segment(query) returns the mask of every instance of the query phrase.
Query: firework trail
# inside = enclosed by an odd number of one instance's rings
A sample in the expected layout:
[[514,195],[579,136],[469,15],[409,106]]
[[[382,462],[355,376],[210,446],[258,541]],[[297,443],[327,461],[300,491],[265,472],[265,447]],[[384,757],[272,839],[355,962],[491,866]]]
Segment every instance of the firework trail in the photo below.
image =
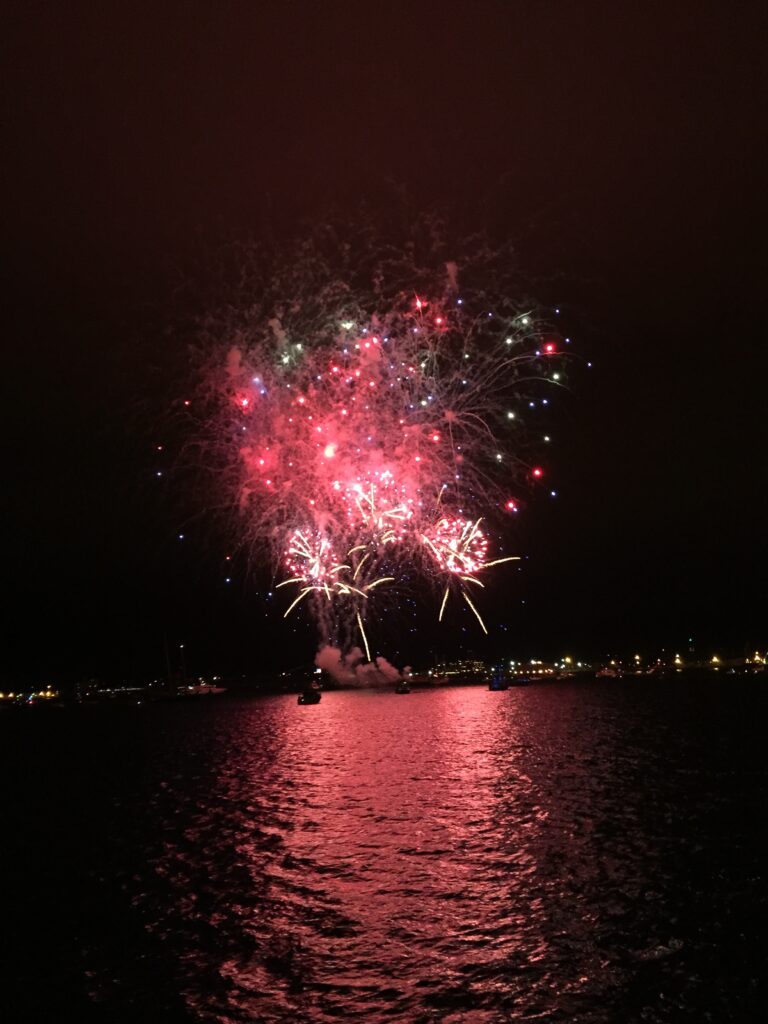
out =
[[436,586],[440,620],[452,592],[462,599],[487,631],[476,602],[490,568],[512,560],[499,545],[506,522],[519,506],[521,489],[544,473],[527,459],[522,413],[548,402],[548,391],[563,384],[562,340],[548,329],[534,308],[507,295],[497,259],[484,248],[461,265],[435,257],[435,244],[398,249],[368,236],[342,241],[327,228],[271,264],[256,248],[238,253],[242,284],[236,297],[204,321],[200,339],[205,386],[187,411],[197,425],[200,451],[213,476],[217,502],[235,513],[235,527],[254,559],[271,562],[287,595],[285,616],[307,606],[319,626],[322,641],[346,650],[362,644],[370,662],[369,629],[414,580],[428,579]]

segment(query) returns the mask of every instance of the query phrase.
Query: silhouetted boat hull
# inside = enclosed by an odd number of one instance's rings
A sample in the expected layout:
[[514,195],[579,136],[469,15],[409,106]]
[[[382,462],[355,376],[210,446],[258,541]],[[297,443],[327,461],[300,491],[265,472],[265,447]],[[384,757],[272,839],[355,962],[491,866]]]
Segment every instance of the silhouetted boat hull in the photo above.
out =
[[299,696],[297,703],[300,705],[310,705],[319,704],[321,700],[321,692],[315,689],[311,689],[302,692]]

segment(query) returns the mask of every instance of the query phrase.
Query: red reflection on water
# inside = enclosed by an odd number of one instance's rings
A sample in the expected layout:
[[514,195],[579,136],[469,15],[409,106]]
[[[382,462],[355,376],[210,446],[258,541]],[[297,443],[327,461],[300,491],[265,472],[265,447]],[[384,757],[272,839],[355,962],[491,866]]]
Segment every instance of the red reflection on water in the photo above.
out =
[[[284,838],[292,862],[307,865],[307,875],[322,879],[323,898],[339,904],[365,936],[365,944],[392,963],[418,953],[430,960],[458,931],[478,928],[477,911],[494,892],[478,871],[479,860],[487,859],[487,845],[498,830],[497,811],[506,780],[499,775],[498,745],[515,748],[516,727],[504,694],[489,694],[479,701],[477,691],[447,690],[402,696],[382,692],[330,694],[309,714],[301,708],[288,732],[290,745],[307,760],[303,776],[307,801]],[[340,956],[334,982],[361,984],[359,963],[350,977]],[[494,950],[477,950],[475,955],[493,958]],[[437,956],[435,972],[442,970]]]

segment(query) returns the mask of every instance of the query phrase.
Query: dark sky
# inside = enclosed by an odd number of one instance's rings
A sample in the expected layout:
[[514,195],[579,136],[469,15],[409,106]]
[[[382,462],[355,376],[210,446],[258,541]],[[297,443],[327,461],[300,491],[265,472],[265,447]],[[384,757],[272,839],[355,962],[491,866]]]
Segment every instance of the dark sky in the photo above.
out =
[[[766,557],[765,238],[764,4],[565,2],[327,3],[15,4],[4,28],[3,189],[7,257],[2,399],[5,419],[3,679],[161,672],[164,635],[174,652],[182,641],[199,670],[294,664],[312,655],[312,627],[287,632],[237,568],[234,585],[222,584],[225,540],[197,521],[183,550],[176,544],[171,495],[153,486],[152,439],[158,406],[177,397],[180,380],[156,378],[167,340],[159,328],[176,266],[199,259],[220,239],[270,228],[280,234],[331,200],[351,209],[363,197],[375,204],[390,178],[406,187],[415,203],[490,219],[518,240],[520,259],[549,301],[558,301],[579,350],[595,364],[561,411],[552,469],[561,496],[556,503],[534,502],[515,541],[528,558],[515,584],[498,591],[497,619],[508,626],[484,646],[474,632],[442,634],[443,648],[487,654],[575,653],[688,646],[689,636],[701,650],[768,644]],[[391,641],[404,657],[440,649],[427,625],[421,634]]]

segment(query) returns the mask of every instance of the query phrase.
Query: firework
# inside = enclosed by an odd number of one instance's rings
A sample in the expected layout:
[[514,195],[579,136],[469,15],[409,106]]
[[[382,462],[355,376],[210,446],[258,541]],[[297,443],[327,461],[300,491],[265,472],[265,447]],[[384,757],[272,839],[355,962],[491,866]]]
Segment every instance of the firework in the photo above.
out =
[[[258,278],[259,287],[206,320],[204,344],[206,388],[194,404],[220,503],[236,511],[236,528],[252,552],[273,559],[284,586],[295,588],[286,615],[306,599],[326,633],[333,618],[353,621],[370,657],[364,622],[374,618],[386,595],[418,578],[432,579],[441,595],[440,620],[451,592],[457,591],[486,630],[469,588],[483,589],[483,574],[514,556],[494,557],[510,514],[518,511],[522,482],[539,480],[545,471],[527,461],[524,420],[547,410],[547,389],[562,386],[561,342],[535,312],[502,294],[493,301],[476,286],[460,291],[457,265],[437,262],[432,271],[408,269],[406,257],[367,258],[368,284],[339,284],[338,269],[316,240],[277,266],[273,279]],[[481,276],[470,260],[470,280]],[[354,283],[361,274],[348,268]]]
[[439,572],[448,574],[438,617],[441,621],[453,583],[458,583],[459,592],[474,614],[485,634],[487,629],[464,584],[469,583],[479,587],[485,586],[478,577],[483,571],[495,565],[518,560],[520,556],[509,556],[488,561],[487,557],[489,545],[487,537],[481,528],[482,518],[471,522],[460,518],[442,517],[429,534],[423,534],[423,540],[433,555]]

